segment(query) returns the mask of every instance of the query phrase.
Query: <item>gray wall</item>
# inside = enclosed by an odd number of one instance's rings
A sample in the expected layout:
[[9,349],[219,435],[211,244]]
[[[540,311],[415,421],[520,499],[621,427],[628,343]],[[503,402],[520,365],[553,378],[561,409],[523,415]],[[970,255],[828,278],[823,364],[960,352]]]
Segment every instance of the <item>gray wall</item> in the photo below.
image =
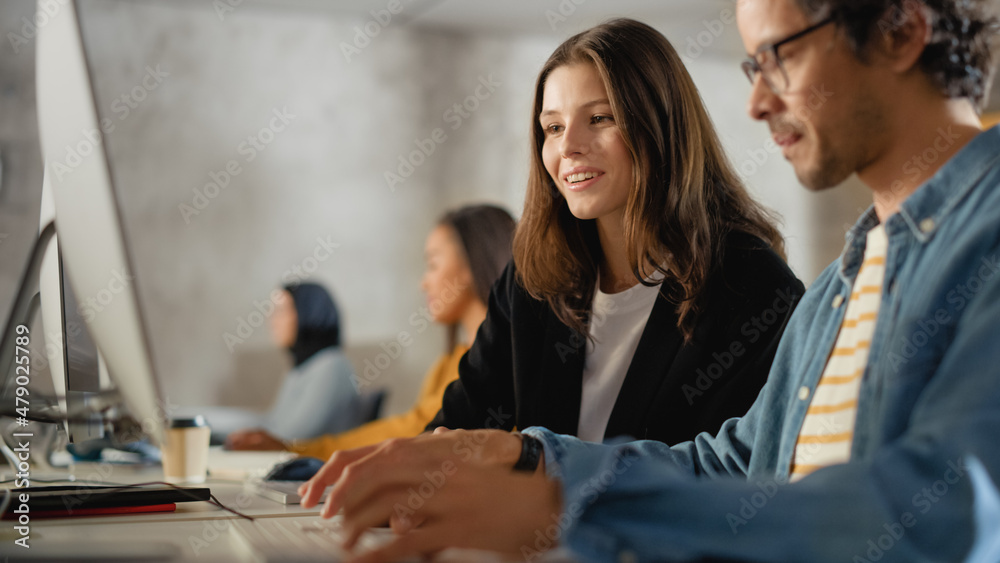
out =
[[[360,372],[370,363],[385,364],[398,332],[408,330],[415,338],[374,382],[392,388],[389,410],[400,411],[412,401],[424,371],[444,347],[443,329],[416,327],[424,300],[419,290],[424,236],[444,209],[480,200],[502,204],[519,216],[524,196],[531,89],[538,69],[559,41],[593,22],[570,21],[549,34],[467,33],[404,22],[391,23],[348,61],[342,48],[369,19],[314,9],[279,10],[247,4],[220,19],[209,2],[168,3],[82,0],[84,37],[101,115],[109,125],[106,140],[135,263],[135,275],[155,348],[155,362],[171,402],[181,404],[235,404],[261,407],[268,404],[288,359],[271,345],[265,326],[240,332],[262,318],[270,292],[296,267],[335,290],[345,321],[345,342]],[[762,152],[769,135],[764,125],[750,121],[744,110],[749,88],[730,49],[711,50],[685,57],[729,152],[756,196],[782,216],[792,266],[807,283],[841,251],[844,231],[870,199],[857,185],[817,195],[803,191],[781,155]],[[0,311],[4,317],[36,226],[41,173],[34,107],[33,42],[15,51],[9,43],[0,47],[0,144],[4,165],[0,205]],[[384,173],[397,171],[400,157],[418,148],[414,141],[433,137],[436,128],[447,137],[405,181],[390,190]],[[19,32],[34,2],[5,0],[0,6],[0,33]],[[459,126],[446,110],[467,101],[485,79],[493,88]],[[292,116],[262,137],[271,141],[250,160],[245,141],[268,127],[276,110]],[[654,21],[681,50],[702,28]],[[204,187],[228,166],[240,169],[217,194]],[[720,43],[732,44],[736,26],[728,25]],[[244,340],[226,343],[226,333]]]
[[0,47],[0,165],[2,169],[0,176],[0,287],[4,288],[0,308],[5,315],[20,273],[21,265],[26,258],[30,247],[28,240],[38,231],[38,217],[42,173],[40,159],[35,103],[34,63],[35,51],[33,42],[15,47],[6,39],[10,32],[17,33],[22,24],[21,17],[31,18],[34,11],[33,2],[21,1],[0,4],[0,27],[3,43]]
[[[501,155],[511,143],[504,119],[518,103],[511,72],[523,54],[496,58],[500,44],[391,26],[348,62],[339,45],[359,22],[306,13],[243,8],[220,21],[208,4],[175,6],[94,1],[86,3],[83,29],[95,80],[98,107],[116,126],[107,139],[137,263],[137,276],[156,342],[156,361],[167,392],[176,403],[266,404],[280,371],[265,328],[240,333],[241,323],[260,324],[259,306],[289,270],[297,278],[296,267],[333,288],[343,310],[347,341],[360,368],[389,366],[374,384],[393,386],[393,411],[411,401],[421,375],[443,348],[442,331],[434,326],[420,333],[398,358],[382,356],[400,331],[420,332],[423,300],[418,288],[424,237],[443,208],[464,201],[484,199],[516,208],[520,175],[478,169],[457,149],[481,136],[499,137],[499,143],[483,143],[485,151]],[[500,84],[461,125],[444,119],[444,110],[475,92],[481,78]],[[148,66],[169,75],[126,117],[114,101],[140,84]],[[436,138],[434,151],[401,182],[389,187],[385,172],[399,172],[399,159]],[[225,188],[199,199],[196,191],[229,166],[238,171]],[[477,185],[468,193],[445,173],[454,165],[465,173],[457,178]],[[275,111],[295,116],[275,123],[282,131],[259,133],[271,124]],[[262,149],[255,153],[245,142],[248,135],[260,135]],[[227,334],[243,338],[245,343],[226,342]]]
[[[23,18],[31,19],[34,14],[34,3],[28,1],[0,2],[0,133],[0,316],[0,322],[6,322],[10,307],[32,244],[38,231],[42,171],[35,105],[34,42],[26,39],[24,43],[9,40],[10,34],[19,35],[24,24]],[[44,384],[49,378],[44,361],[34,364],[35,381]],[[31,343],[37,356],[44,353],[41,338],[33,338]]]

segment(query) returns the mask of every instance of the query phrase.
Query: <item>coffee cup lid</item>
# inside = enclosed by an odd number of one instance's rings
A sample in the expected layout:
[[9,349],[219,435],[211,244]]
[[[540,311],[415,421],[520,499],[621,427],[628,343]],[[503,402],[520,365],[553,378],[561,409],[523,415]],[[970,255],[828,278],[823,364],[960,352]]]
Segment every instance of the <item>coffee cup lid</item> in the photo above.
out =
[[193,417],[180,417],[171,419],[170,424],[170,428],[183,428],[202,427],[207,426],[205,418],[199,414]]

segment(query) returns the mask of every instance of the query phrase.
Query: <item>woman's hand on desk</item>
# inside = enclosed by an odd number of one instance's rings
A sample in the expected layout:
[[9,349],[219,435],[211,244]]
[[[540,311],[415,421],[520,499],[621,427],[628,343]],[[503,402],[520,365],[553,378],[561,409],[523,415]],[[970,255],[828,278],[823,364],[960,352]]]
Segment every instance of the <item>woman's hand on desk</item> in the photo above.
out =
[[534,549],[535,533],[558,521],[561,510],[558,485],[545,477],[544,467],[539,467],[533,474],[512,471],[521,451],[521,438],[507,432],[493,430],[436,432],[409,439],[390,440],[376,446],[336,453],[320,473],[302,489],[310,496],[302,502],[304,507],[314,506],[320,492],[329,484],[335,484],[321,515],[327,518],[342,509],[347,540],[344,547],[350,549],[366,529],[389,521],[399,535],[389,544],[360,558],[364,562],[390,561],[414,555],[434,553],[448,547],[476,548],[520,555],[522,545]]
[[228,435],[226,439],[225,448],[231,450],[256,450],[260,451],[273,450],[283,450],[287,449],[286,445],[280,440],[263,430],[257,429],[252,430],[245,430],[234,432]]

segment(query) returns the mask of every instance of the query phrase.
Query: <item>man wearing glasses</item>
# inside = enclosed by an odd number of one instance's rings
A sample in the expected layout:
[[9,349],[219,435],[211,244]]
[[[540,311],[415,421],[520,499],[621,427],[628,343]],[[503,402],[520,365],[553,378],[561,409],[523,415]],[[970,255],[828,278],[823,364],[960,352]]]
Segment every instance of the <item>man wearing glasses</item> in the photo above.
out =
[[[539,467],[549,479],[518,479],[511,472],[462,464],[445,485],[465,490],[465,505],[435,509],[435,529],[497,530],[478,539],[437,537],[418,528],[369,560],[425,552],[458,542],[520,553],[529,559],[558,542],[584,561],[736,560],[798,562],[1000,562],[1000,253],[1000,128],[982,132],[977,111],[986,97],[993,62],[990,44],[998,31],[994,0],[739,0],[738,27],[750,57],[741,65],[752,85],[747,112],[766,124],[803,186],[816,191],[834,187],[855,173],[873,192],[874,203],[847,235],[845,251],[810,287],[784,332],[767,384],[746,416],[726,422],[719,434],[672,446],[646,441],[609,445],[589,444],[539,428],[525,429],[517,469]],[[401,463],[431,472],[449,446],[444,436],[427,436],[350,465],[338,484],[345,498],[371,487],[370,477]],[[500,494],[472,513],[468,507],[486,496],[473,486],[486,480]],[[534,536],[506,534],[511,522],[531,521]]]

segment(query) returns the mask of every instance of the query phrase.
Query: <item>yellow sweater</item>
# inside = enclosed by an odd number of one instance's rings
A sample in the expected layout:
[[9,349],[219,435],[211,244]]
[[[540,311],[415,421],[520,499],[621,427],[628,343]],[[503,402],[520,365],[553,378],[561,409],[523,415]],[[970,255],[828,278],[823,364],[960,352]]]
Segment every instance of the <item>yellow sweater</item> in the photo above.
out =
[[335,451],[355,448],[373,444],[395,437],[411,437],[420,434],[441,408],[444,393],[447,386],[458,377],[458,363],[467,350],[466,346],[458,344],[452,352],[439,358],[425,376],[417,401],[409,411],[401,414],[373,421],[351,430],[338,434],[325,435],[317,438],[293,442],[288,449],[300,455],[313,457],[325,460],[331,456]]

